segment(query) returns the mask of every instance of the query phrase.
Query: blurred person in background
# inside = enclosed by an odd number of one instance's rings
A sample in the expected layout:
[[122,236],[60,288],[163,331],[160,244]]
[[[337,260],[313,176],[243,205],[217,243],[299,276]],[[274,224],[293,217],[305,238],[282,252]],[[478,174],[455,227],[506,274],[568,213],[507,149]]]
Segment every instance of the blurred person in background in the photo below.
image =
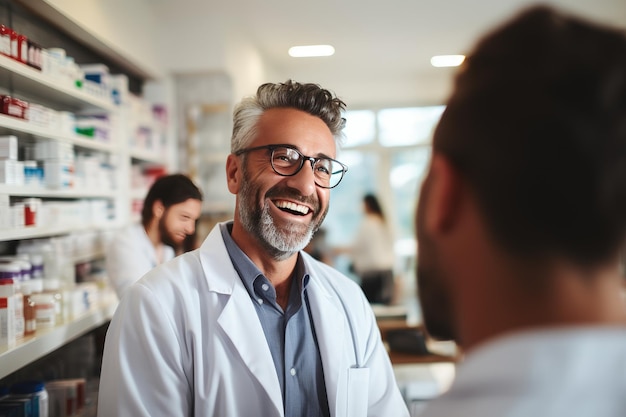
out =
[[348,250],[352,261],[351,266],[354,273],[360,278],[360,285],[370,303],[390,305],[394,297],[395,288],[394,277],[394,268],[395,258],[392,234],[378,199],[374,194],[369,193],[363,196],[363,217],[352,245]]
[[626,415],[626,311],[622,295],[624,277],[620,269],[620,257],[626,238],[626,32],[588,22],[547,7],[535,7],[525,11],[483,38],[459,70],[451,98],[434,133],[432,161],[421,191],[417,213],[418,263],[418,292],[426,328],[434,338],[456,340],[466,353],[450,389],[428,405],[422,417],[488,416],[619,417]]
[[144,201],[141,216],[141,224],[131,226],[119,232],[107,245],[105,257],[107,275],[120,299],[131,285],[154,267],[173,258],[176,254],[184,251],[185,246],[194,235],[196,222],[201,213],[202,193],[190,178],[182,174],[172,174],[159,177],[150,188]]

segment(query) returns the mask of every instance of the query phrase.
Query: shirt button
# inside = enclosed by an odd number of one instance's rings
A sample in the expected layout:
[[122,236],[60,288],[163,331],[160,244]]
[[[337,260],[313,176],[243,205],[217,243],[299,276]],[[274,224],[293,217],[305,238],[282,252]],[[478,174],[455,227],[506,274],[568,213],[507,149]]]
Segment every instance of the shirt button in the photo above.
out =
[[268,284],[264,284],[260,287],[265,291],[267,291],[269,289],[269,285]]
[[257,299],[257,300],[259,304],[263,304],[263,300],[264,299],[261,298]]
[[290,370],[290,374],[293,376],[297,375],[296,374],[296,372],[295,368],[291,368]]

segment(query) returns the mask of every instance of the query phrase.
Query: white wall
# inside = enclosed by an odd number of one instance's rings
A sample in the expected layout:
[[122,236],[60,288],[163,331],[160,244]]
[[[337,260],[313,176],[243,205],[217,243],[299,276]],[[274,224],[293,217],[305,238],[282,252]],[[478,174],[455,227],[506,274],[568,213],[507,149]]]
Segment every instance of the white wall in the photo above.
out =
[[167,53],[162,62],[164,70],[171,74],[179,74],[217,71],[226,73],[232,78],[234,94],[233,100],[238,101],[242,96],[253,94],[260,83],[267,81],[271,78],[271,73],[266,66],[253,42],[246,34],[233,31],[229,20],[222,15],[218,7],[212,8],[209,2],[192,9],[179,7],[173,2],[166,2],[155,5],[154,9],[158,19],[167,23],[169,27],[176,28],[175,32],[171,33],[164,31],[159,32],[159,44]]

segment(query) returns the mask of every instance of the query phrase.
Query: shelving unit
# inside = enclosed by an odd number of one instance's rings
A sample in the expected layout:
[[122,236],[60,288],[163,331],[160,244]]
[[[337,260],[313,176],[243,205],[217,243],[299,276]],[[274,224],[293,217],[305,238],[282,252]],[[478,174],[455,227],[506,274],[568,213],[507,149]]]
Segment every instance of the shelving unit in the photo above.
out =
[[12,88],[16,91],[37,97],[54,97],[54,101],[58,103],[67,109],[79,109],[90,110],[95,109],[107,111],[114,111],[116,108],[112,101],[102,98],[93,96],[80,90],[76,86],[67,85],[47,76],[36,70],[24,64],[2,55],[0,55],[0,76],[7,76],[11,78]]
[[137,162],[142,163],[163,164],[163,157],[153,152],[148,151],[140,149],[131,149],[129,153],[131,158]]
[[[35,97],[42,97],[47,94],[51,96],[47,99],[58,106],[55,110],[64,110],[69,108],[75,111],[85,109],[96,110],[114,115],[118,108],[111,101],[92,96],[75,87],[67,86],[23,64],[0,55],[0,76],[8,78],[12,91]],[[81,137],[75,134],[55,132],[20,119],[0,114],[0,133],[18,135],[18,142],[28,139],[32,141],[45,140],[52,140],[71,144],[77,148],[109,154],[122,154],[117,140],[121,135],[117,133],[111,142],[103,142]],[[56,189],[33,186],[0,185],[0,193],[15,197],[37,197],[47,199],[65,199],[76,200],[98,198],[114,200],[116,205],[122,204],[118,190],[67,188]],[[30,239],[65,234],[84,229],[79,226],[51,226],[40,225],[33,227],[28,227],[4,230],[0,230],[0,241]]]
[[89,227],[89,228],[78,226],[74,227],[70,226],[59,226],[49,227],[45,226],[35,227],[27,226],[27,227],[5,230],[0,230],[0,241],[20,240],[42,238],[61,235],[65,235],[74,232],[93,230],[109,230],[115,228],[117,224],[112,224],[108,226]]
[[114,198],[116,195],[115,190],[105,190],[83,189],[76,188],[68,189],[51,189],[42,187],[28,186],[17,186],[0,184],[0,194],[7,194],[18,197],[41,197],[46,198],[69,199],[92,198]]
[[28,364],[40,358],[71,341],[99,326],[109,321],[112,317],[117,305],[115,302],[110,302],[102,306],[98,307],[87,313],[66,323],[59,325],[49,329],[38,329],[36,335],[26,337],[18,341],[14,347],[8,348],[0,348],[0,379]]
[[[103,199],[113,201],[115,208],[115,219],[111,221],[99,221],[94,224],[69,224],[28,226],[10,229],[0,229],[0,243],[69,235],[82,232],[109,232],[137,220],[130,216],[131,200],[139,191],[130,190],[130,169],[134,164],[166,166],[165,158],[157,153],[131,147],[133,121],[125,105],[115,105],[111,98],[89,94],[69,82],[54,78],[6,56],[0,55],[0,88],[6,93],[30,102],[44,105],[58,111],[109,115],[115,121],[108,141],[96,140],[70,132],[55,132],[24,120],[0,114],[0,135],[16,135],[21,148],[25,143],[31,144],[44,140],[51,140],[72,145],[74,149],[91,154],[100,154],[115,165],[114,189],[78,188],[53,189],[40,186],[16,186],[0,184],[0,194],[9,195],[12,201],[23,198],[33,197],[50,200],[80,200]],[[36,335],[22,338],[12,347],[0,347],[0,379],[7,376],[105,324],[111,319],[118,301],[109,301],[70,321],[50,329],[37,329]],[[41,0],[19,1],[35,9],[47,8],[43,18],[50,22],[68,22],[62,15]],[[96,249],[85,253],[68,254],[67,263],[75,265],[104,258],[102,250]],[[85,44],[93,48],[93,40],[76,25],[71,34],[82,41],[91,40]],[[125,59],[116,59],[117,64],[124,64],[136,76],[141,73],[136,65]],[[102,56],[109,58],[116,53],[107,54],[97,50]],[[143,199],[146,190],[141,190]]]
[[96,141],[91,139],[83,138],[77,135],[60,134],[48,131],[47,129],[32,125],[25,121],[12,117],[0,114],[0,129],[6,133],[13,134],[25,134],[37,137],[50,139],[71,144],[81,148],[112,153],[119,151],[119,146],[114,144]]

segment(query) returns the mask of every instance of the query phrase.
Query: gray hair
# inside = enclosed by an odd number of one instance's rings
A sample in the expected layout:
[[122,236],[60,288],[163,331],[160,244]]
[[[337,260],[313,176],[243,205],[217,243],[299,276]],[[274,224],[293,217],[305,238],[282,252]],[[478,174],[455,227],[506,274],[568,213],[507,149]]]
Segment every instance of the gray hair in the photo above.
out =
[[284,83],[265,83],[258,88],[256,95],[244,98],[235,108],[233,114],[233,129],[231,143],[231,152],[234,153],[245,148],[254,139],[258,120],[265,111],[274,108],[292,108],[300,110],[320,118],[329,128],[335,139],[336,143],[341,144],[344,136],[342,131],[345,126],[346,120],[342,116],[346,106],[344,102],[325,89],[316,84],[309,83],[303,84],[289,80]]

